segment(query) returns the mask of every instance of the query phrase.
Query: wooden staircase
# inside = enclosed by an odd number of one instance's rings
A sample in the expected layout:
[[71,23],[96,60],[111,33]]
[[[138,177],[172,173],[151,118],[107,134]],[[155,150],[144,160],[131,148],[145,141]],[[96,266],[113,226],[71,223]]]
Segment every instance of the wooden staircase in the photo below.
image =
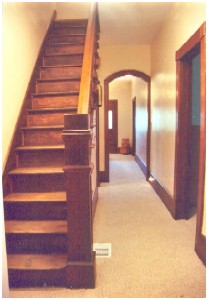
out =
[[65,149],[62,134],[64,127],[64,114],[77,114],[77,112],[84,47],[87,25],[87,20],[55,20],[47,38],[47,45],[42,55],[42,61],[35,84],[35,90],[30,96],[30,107],[25,111],[26,117],[26,126],[21,128],[21,145],[15,148],[16,166],[8,172],[9,193],[5,193],[4,202],[5,225],[8,262],[9,283],[10,287],[63,286],[71,287],[66,281],[66,270],[68,246],[67,239],[67,211],[64,167],[65,155]]

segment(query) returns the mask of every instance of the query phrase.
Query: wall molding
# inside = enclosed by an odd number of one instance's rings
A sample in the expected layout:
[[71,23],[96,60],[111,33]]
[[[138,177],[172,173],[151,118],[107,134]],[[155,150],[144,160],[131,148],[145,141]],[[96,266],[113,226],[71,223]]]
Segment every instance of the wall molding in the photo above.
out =
[[195,250],[198,256],[202,261],[205,266],[206,266],[206,236],[205,236],[201,234],[199,234],[198,237],[198,239],[195,244]]
[[135,155],[135,160],[141,169],[145,176],[146,178],[147,176],[147,166],[145,164],[136,153]]
[[99,181],[102,182],[109,182],[109,176],[108,172],[104,171],[99,171]]
[[166,187],[162,186],[160,182],[154,177],[152,173],[150,173],[150,175],[148,179],[148,181],[156,193],[160,198],[165,205],[168,210],[173,218],[174,220],[175,218],[176,221],[177,217],[175,214],[175,203],[174,199],[165,188]]

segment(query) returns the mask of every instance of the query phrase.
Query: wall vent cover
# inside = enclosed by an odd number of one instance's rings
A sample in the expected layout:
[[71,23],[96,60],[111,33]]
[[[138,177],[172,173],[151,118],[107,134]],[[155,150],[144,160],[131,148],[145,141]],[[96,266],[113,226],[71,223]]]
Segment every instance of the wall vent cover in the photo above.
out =
[[93,243],[93,250],[96,251],[96,257],[106,258],[110,258],[111,256],[111,243]]

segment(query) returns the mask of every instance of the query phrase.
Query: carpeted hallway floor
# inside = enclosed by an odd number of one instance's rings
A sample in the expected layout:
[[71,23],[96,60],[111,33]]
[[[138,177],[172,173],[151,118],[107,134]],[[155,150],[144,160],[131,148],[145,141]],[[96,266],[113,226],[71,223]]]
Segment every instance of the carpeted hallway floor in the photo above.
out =
[[102,184],[99,190],[99,199],[94,224],[94,243],[112,243],[112,258],[97,258],[96,265],[97,277],[95,290],[74,290],[51,288],[25,290],[21,289],[10,291],[10,297],[15,298],[111,298],[191,298],[203,298],[207,295],[205,291],[206,281],[206,269],[195,253],[194,248],[196,219],[174,221],[161,201],[147,182],[132,156],[111,155],[110,174],[110,183]]

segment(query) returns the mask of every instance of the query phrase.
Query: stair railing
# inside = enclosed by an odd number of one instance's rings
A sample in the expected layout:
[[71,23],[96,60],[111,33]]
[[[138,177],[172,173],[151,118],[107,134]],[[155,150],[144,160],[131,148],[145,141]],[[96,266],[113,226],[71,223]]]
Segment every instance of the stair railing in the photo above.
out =
[[100,31],[99,22],[97,3],[92,3],[90,16],[87,29],[85,46],[84,49],[83,64],[81,76],[80,91],[78,105],[78,114],[88,114],[90,109],[90,101],[92,97],[94,87],[96,90],[96,84],[97,83],[93,82],[94,70],[97,64],[96,59],[97,61],[97,52],[96,54],[97,46],[97,39]]
[[97,199],[97,179],[96,179],[98,160],[98,153],[96,131],[96,126],[97,106],[95,102],[97,101],[97,86],[98,80],[96,74],[96,65],[99,30],[98,12],[96,3],[92,3],[90,17],[88,23],[84,53],[78,107],[78,114],[74,115],[65,115],[63,137],[65,145],[65,164],[64,168],[67,205],[68,243],[68,255],[66,269],[66,286],[70,288],[95,288],[95,253],[93,250],[93,234],[92,232],[93,216]]

